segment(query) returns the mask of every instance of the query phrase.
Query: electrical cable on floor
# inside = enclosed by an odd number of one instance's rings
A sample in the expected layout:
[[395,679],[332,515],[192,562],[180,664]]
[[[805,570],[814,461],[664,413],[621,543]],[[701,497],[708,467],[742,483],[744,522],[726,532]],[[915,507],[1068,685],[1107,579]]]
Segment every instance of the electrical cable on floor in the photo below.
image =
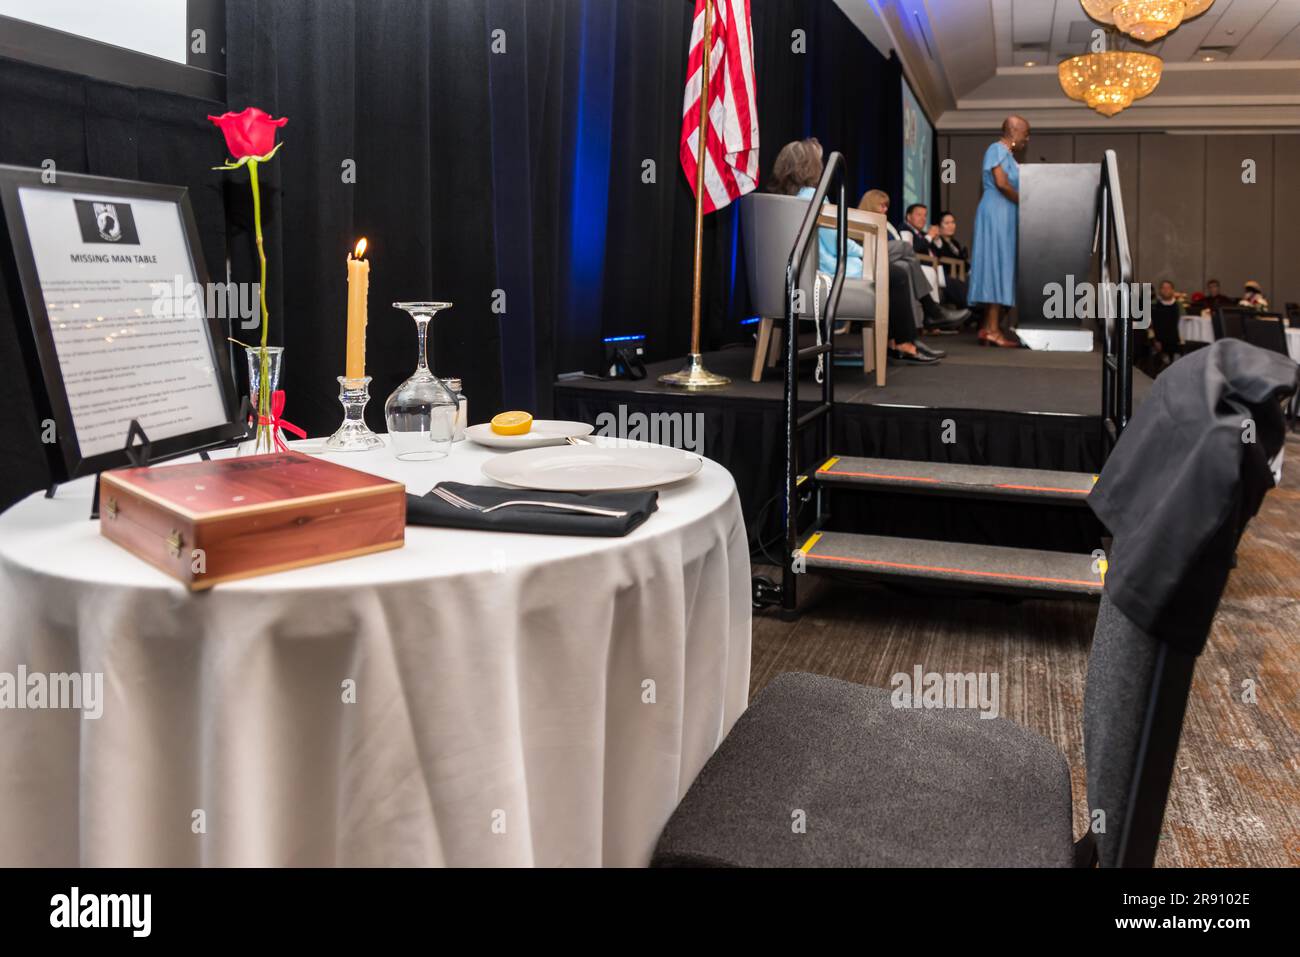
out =
[[[769,564],[779,567],[783,567],[783,560],[774,560],[768,551],[769,546],[782,542],[785,533],[781,534],[766,543],[760,538],[756,542],[758,554]],[[755,526],[759,531],[760,536],[765,516],[773,503],[782,498],[783,493],[779,492],[770,498],[760,507],[755,520]],[[755,560],[756,552],[752,548],[750,552],[751,563]]]

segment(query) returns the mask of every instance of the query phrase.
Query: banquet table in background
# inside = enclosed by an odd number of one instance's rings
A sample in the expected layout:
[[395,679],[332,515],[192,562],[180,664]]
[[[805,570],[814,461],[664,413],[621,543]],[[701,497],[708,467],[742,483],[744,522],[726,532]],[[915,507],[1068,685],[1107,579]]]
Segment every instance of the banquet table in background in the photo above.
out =
[[[1199,342],[1210,343],[1214,341],[1213,323],[1209,317],[1197,315],[1185,315],[1179,318],[1179,336],[1185,342]],[[1288,354],[1293,361],[1300,362],[1300,328],[1286,328],[1286,339]]]
[[[215,586],[195,595],[101,536],[89,519],[90,479],[64,486],[53,501],[34,494],[0,517],[0,672],[103,673],[104,704],[98,720],[70,710],[0,710],[0,865],[645,865],[664,821],[747,703],[750,654],[750,560],[739,502],[730,473],[708,459],[695,479],[660,491],[660,510],[626,538],[578,538],[409,527],[403,549]],[[402,481],[417,495],[444,479],[484,483],[478,468],[494,452],[463,443],[441,463],[400,464],[386,450],[330,456],[338,462]]]

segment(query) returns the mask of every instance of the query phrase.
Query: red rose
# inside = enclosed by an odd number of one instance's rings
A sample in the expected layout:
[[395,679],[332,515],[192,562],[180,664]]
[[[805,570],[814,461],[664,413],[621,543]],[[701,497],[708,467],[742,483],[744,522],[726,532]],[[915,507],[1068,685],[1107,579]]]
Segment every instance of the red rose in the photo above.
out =
[[255,107],[250,107],[239,113],[228,112],[220,116],[207,116],[222,131],[233,159],[238,160],[250,157],[261,159],[267,156],[275,149],[275,130],[288,122],[287,118],[272,119],[266,112]]

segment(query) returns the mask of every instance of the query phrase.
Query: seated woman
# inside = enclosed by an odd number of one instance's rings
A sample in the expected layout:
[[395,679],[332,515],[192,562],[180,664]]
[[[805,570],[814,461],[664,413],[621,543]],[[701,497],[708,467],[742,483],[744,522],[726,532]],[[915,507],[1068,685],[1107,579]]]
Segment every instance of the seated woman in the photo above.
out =
[[[776,158],[768,188],[770,192],[812,199],[823,171],[823,150],[816,137],[786,144]],[[836,268],[836,232],[832,229],[822,227],[819,231],[819,271],[833,276]],[[847,238],[847,260],[845,270],[845,279],[861,279],[863,275],[863,246],[851,238]]]
[[[823,171],[823,154],[821,144],[814,138],[787,143],[777,155],[769,185],[770,192],[812,199]],[[907,305],[908,295],[906,290],[894,291],[894,270],[890,271],[889,348],[891,356],[902,361],[924,364],[935,362],[938,357],[917,342],[915,326]],[[837,268],[836,230],[822,227],[818,237],[818,271],[832,276]],[[845,279],[863,279],[863,250],[861,244],[850,238],[846,238]]]
[[1244,292],[1239,305],[1262,311],[1268,309],[1269,304],[1263,293],[1261,284],[1254,280],[1250,280],[1245,283]]
[[[953,213],[948,211],[942,211],[939,216],[930,239],[930,244],[935,255],[941,258],[950,258],[965,262],[969,268],[969,252],[956,237],[957,222]],[[959,308],[967,308],[967,280],[956,277],[953,268],[944,264],[946,296],[951,303]]]

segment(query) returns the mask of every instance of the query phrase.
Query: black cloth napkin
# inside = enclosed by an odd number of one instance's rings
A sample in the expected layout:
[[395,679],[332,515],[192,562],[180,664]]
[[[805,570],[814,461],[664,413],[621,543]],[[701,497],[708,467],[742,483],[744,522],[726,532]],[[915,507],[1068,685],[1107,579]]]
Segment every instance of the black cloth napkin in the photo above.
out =
[[437,485],[477,505],[488,507],[509,501],[543,501],[594,506],[627,512],[623,517],[601,516],[532,506],[513,506],[487,514],[453,506],[430,492],[423,497],[407,494],[407,524],[522,533],[611,537],[623,537],[643,523],[657,508],[658,491],[606,492],[585,494],[526,490],[443,482]]
[[1222,339],[1179,360],[1159,376],[1110,455],[1087,502],[1113,536],[1104,588],[1116,606],[1144,631],[1193,654],[1200,654],[1226,582],[1238,541],[1274,481],[1269,463],[1285,443],[1285,423],[1280,400],[1295,392],[1297,365],[1287,358],[1234,339]]

